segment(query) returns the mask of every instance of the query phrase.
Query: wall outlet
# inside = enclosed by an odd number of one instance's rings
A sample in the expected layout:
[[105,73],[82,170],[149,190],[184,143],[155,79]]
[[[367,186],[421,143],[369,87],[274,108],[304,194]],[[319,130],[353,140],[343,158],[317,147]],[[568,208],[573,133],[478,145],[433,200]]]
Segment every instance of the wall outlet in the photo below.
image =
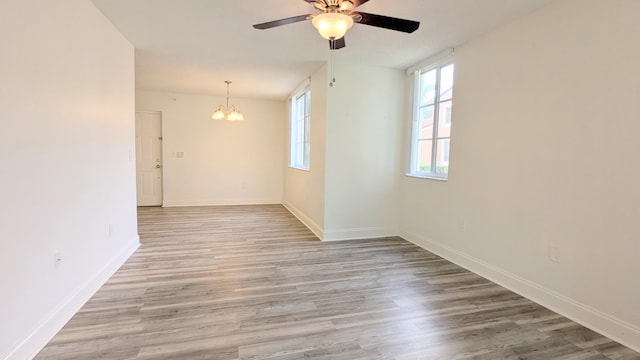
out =
[[466,232],[467,228],[467,223],[464,221],[460,221],[458,225],[458,230],[461,234],[462,233]]
[[111,238],[114,232],[114,226],[113,224],[109,224],[108,227],[108,234],[110,238]]
[[59,252],[55,252],[54,255],[54,266],[56,269],[60,267],[62,264],[63,259],[61,253]]

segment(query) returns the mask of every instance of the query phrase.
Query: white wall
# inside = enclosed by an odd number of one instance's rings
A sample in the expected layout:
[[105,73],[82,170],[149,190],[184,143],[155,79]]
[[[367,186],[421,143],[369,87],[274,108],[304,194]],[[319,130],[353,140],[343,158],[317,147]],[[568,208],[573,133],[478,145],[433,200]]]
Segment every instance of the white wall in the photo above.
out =
[[[283,143],[284,151],[284,177],[283,181],[284,187],[283,204],[322,240],[324,229],[325,189],[325,131],[327,112],[327,91],[328,87],[327,72],[327,66],[325,65],[311,75],[311,106],[310,129],[310,171],[289,168],[287,159],[289,143],[289,120],[285,119],[286,124],[285,139]],[[285,117],[288,117],[289,104],[285,104]]]
[[336,67],[336,82],[333,87],[328,86],[328,66],[323,66],[311,76],[311,129],[310,172],[286,167],[284,179],[284,205],[316,234],[321,239],[327,241],[389,236],[398,234],[398,193],[401,170],[400,161],[404,104],[405,76],[403,71],[391,69],[338,63]]
[[[231,98],[231,103],[245,115],[245,122],[212,121],[211,115],[218,105],[226,103],[226,98],[208,96],[144,91],[137,91],[136,96],[136,109],[162,111],[163,133],[163,184],[164,206],[224,205],[241,204],[280,204],[282,200],[282,169],[284,165],[284,136],[285,109],[283,101],[254,100]],[[176,157],[176,152],[183,152],[183,158]]]
[[[23,0],[4,3],[0,17],[0,80],[0,108],[2,112],[2,130],[0,134],[0,227],[0,359],[28,359],[33,357],[82,305],[125,260],[138,245],[135,198],[134,131],[134,49],[88,0],[57,1]],[[60,252],[63,260],[59,266],[54,265],[54,252]]]
[[404,237],[439,253],[626,344],[640,350],[640,289],[637,278],[640,273],[640,230],[637,225],[640,213],[640,168],[638,164],[640,124],[640,22],[640,2],[633,0],[567,0],[555,2],[544,9],[456,49],[456,87],[454,91],[453,133],[449,182],[407,178],[402,181],[402,233]]
[[404,114],[405,71],[343,63],[338,63],[336,67],[336,83],[328,90],[328,111],[326,123],[326,175],[324,240],[340,240],[398,235],[398,191],[401,171],[400,154]]

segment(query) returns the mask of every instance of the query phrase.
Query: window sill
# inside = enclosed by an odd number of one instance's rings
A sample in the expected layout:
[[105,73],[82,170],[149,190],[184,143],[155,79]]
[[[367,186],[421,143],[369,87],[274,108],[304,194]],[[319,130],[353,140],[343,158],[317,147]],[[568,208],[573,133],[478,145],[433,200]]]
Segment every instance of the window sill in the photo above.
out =
[[445,182],[448,181],[448,177],[444,177],[433,175],[426,175],[428,174],[423,175],[407,173],[406,172],[405,176],[415,178],[432,180]]
[[291,166],[289,164],[288,168],[295,170],[305,171],[306,172],[310,172],[310,168],[308,166],[307,168],[303,167],[299,167]]

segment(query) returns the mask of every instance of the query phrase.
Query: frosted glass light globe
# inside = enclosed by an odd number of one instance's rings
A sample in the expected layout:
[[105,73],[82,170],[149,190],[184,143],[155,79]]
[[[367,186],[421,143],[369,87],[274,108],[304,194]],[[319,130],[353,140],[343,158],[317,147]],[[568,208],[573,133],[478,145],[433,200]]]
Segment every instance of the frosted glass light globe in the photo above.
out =
[[322,13],[324,14],[319,14],[312,18],[312,25],[318,30],[321,36],[328,40],[336,40],[342,38],[353,25],[353,20],[350,16],[340,13]]

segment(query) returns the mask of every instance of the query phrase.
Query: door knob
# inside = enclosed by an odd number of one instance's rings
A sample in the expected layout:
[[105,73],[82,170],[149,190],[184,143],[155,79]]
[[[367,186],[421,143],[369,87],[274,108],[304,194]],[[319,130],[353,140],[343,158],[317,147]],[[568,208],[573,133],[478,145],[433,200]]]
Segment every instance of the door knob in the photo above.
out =
[[161,165],[157,164],[159,165],[154,166],[157,168],[161,168]]

